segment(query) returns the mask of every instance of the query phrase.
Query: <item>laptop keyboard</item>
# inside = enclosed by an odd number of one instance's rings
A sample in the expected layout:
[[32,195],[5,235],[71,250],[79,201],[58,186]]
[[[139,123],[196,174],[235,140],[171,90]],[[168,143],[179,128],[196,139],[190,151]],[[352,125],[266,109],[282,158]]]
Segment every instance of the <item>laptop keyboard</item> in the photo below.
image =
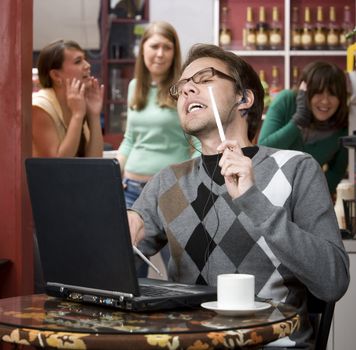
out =
[[140,285],[140,291],[142,296],[148,296],[153,297],[160,296],[158,297],[167,296],[171,296],[169,297],[183,295],[186,293],[189,294],[189,291],[185,292],[181,290],[177,290],[165,288],[154,286]]

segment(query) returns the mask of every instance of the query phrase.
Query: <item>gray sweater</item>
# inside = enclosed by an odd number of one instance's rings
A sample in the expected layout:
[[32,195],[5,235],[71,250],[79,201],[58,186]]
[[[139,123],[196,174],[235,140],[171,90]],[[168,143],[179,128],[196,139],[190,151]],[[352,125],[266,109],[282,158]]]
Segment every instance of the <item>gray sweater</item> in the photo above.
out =
[[[204,168],[201,157],[165,168],[151,179],[132,208],[143,217],[145,228],[145,238],[140,244],[140,248],[149,256],[155,254],[168,241],[171,254],[167,274],[171,280],[187,283],[205,283],[215,286],[217,275],[223,273],[249,273],[255,275],[256,293],[259,297],[292,304],[298,308],[301,315],[301,328],[278,346],[307,346],[311,331],[306,315],[305,287],[317,297],[326,301],[337,300],[345,293],[349,282],[349,261],[343,245],[325,177],[319,165],[311,156],[298,151],[279,150],[261,146],[253,158],[255,185],[240,197],[232,201],[224,184],[220,186],[209,177]],[[199,196],[206,198],[203,207],[198,200]]]

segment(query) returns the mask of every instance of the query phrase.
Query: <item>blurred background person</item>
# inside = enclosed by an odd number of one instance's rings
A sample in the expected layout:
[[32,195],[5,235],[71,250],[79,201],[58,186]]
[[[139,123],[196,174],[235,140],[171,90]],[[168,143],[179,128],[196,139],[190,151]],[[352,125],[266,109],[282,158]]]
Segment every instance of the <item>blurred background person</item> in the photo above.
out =
[[[103,151],[103,138],[101,129],[100,118],[103,102],[104,86],[99,84],[98,80],[91,76],[90,65],[86,60],[84,50],[75,41],[68,41],[58,40],[48,45],[41,50],[38,60],[38,72],[41,89],[32,95],[32,156],[37,157],[102,157]],[[36,236],[34,234],[34,276],[35,292],[44,292],[44,286]]]
[[85,57],[84,50],[74,41],[58,40],[48,45],[41,50],[38,60],[38,72],[41,89],[32,95],[32,138],[33,156],[40,157],[101,157],[103,152],[103,139],[100,121],[100,115],[103,103],[104,86],[99,84],[98,80],[91,76],[91,67]]
[[[178,79],[181,67],[181,51],[178,36],[172,25],[163,21],[158,21],[150,24],[146,29],[140,42],[138,56],[136,60],[134,79],[129,83],[128,94],[128,102],[127,125],[123,141],[119,147],[117,155],[123,176],[127,209],[131,207],[140,194],[147,181],[160,170],[169,165],[187,160],[191,157],[194,149],[197,155],[200,148],[199,141],[183,134],[176,108],[176,101],[171,98],[169,92],[169,87]],[[165,262],[169,259],[164,252],[162,255]],[[144,265],[141,269],[148,269]],[[148,274],[143,271],[141,275]]]
[[141,192],[142,188],[151,177],[161,169],[173,163],[181,162],[190,158],[192,154],[192,148],[181,128],[176,109],[176,102],[169,96],[169,88],[177,78],[181,67],[181,53],[179,41],[176,31],[168,22],[152,22],[146,29],[142,37],[136,62],[134,79],[129,83],[128,96],[128,102],[127,125],[123,141],[119,147],[117,157],[124,175],[126,204],[129,209]]
[[345,177],[348,161],[348,152],[340,143],[339,138],[348,135],[348,121],[347,86],[345,74],[339,67],[332,63],[316,61],[309,64],[304,68],[300,78],[298,91],[284,90],[276,96],[268,110],[259,135],[258,143],[267,146],[277,148],[303,151],[312,155],[324,169],[330,192],[334,196],[338,183]]

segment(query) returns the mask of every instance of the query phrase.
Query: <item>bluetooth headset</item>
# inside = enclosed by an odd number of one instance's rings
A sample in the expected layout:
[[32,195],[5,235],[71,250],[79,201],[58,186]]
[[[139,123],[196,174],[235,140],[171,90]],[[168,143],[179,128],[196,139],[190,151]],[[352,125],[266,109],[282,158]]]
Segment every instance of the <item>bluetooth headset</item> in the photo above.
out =
[[[231,107],[230,112],[230,114],[233,110],[234,109],[240,105],[247,102],[247,96],[246,89],[242,88],[242,96],[240,100],[240,101],[237,102]],[[240,110],[241,117],[242,116],[246,116],[248,112],[248,108]]]

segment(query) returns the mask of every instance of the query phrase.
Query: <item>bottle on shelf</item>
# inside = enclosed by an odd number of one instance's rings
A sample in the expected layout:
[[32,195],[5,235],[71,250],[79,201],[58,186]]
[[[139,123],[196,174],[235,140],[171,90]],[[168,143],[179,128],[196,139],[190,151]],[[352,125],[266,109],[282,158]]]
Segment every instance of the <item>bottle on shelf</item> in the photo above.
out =
[[292,74],[291,85],[291,89],[296,90],[300,87],[298,86],[299,78],[299,67],[297,66],[293,66],[292,69]]
[[121,131],[120,129],[119,120],[119,115],[120,105],[113,103],[112,103],[109,105],[108,128],[107,132],[112,133],[117,133]]
[[143,24],[138,23],[134,25],[133,31],[134,39],[132,43],[132,51],[131,56],[135,58],[136,59],[137,58],[139,53],[139,49],[142,37],[144,33],[146,26]]
[[223,6],[221,12],[221,19],[220,26],[219,41],[220,45],[224,47],[231,45],[232,38],[232,34],[228,21],[228,8],[227,6]]
[[322,50],[326,48],[326,38],[327,40],[326,30],[323,17],[323,7],[321,6],[317,6],[317,16],[315,24],[314,33],[314,45],[315,49],[320,50]]
[[291,35],[290,39],[291,47],[292,50],[297,50],[301,48],[301,29],[299,23],[299,8],[295,6],[295,7],[292,8],[291,23],[291,31],[290,35]]
[[243,47],[248,50],[254,50],[256,47],[256,32],[255,25],[253,19],[253,14],[252,7],[248,6],[247,9],[245,26],[243,30]]
[[344,15],[339,38],[340,45],[342,49],[346,49],[351,43],[352,45],[352,39],[346,39],[346,34],[352,31],[353,27],[351,19],[351,11],[349,6],[344,6]]
[[339,48],[339,29],[337,24],[336,23],[336,15],[335,8],[334,6],[330,6],[329,11],[329,22],[327,28],[327,48],[331,50],[334,50]]
[[301,37],[301,48],[305,50],[309,50],[313,48],[313,33],[311,21],[311,14],[310,9],[307,5],[304,10],[304,19]]
[[267,113],[266,112],[270,104],[271,100],[269,93],[269,86],[266,80],[265,73],[264,69],[259,71],[259,76],[261,83],[262,86],[264,90],[264,109],[263,113]]
[[269,48],[269,26],[267,22],[266,21],[266,16],[265,7],[260,5],[259,10],[259,20],[256,25],[256,49],[261,50],[265,50]]
[[110,73],[110,93],[111,91],[110,98],[113,100],[118,100],[122,98],[123,98],[122,91],[122,87],[121,70],[117,68],[111,68]]
[[269,88],[269,94],[271,98],[272,101],[276,96],[282,89],[281,85],[280,84],[279,74],[279,70],[277,66],[272,66],[272,77]]
[[270,48],[273,50],[278,50],[282,48],[282,34],[281,23],[279,20],[279,13],[278,8],[277,6],[273,6],[272,11],[272,21],[270,27],[269,40],[270,44]]

